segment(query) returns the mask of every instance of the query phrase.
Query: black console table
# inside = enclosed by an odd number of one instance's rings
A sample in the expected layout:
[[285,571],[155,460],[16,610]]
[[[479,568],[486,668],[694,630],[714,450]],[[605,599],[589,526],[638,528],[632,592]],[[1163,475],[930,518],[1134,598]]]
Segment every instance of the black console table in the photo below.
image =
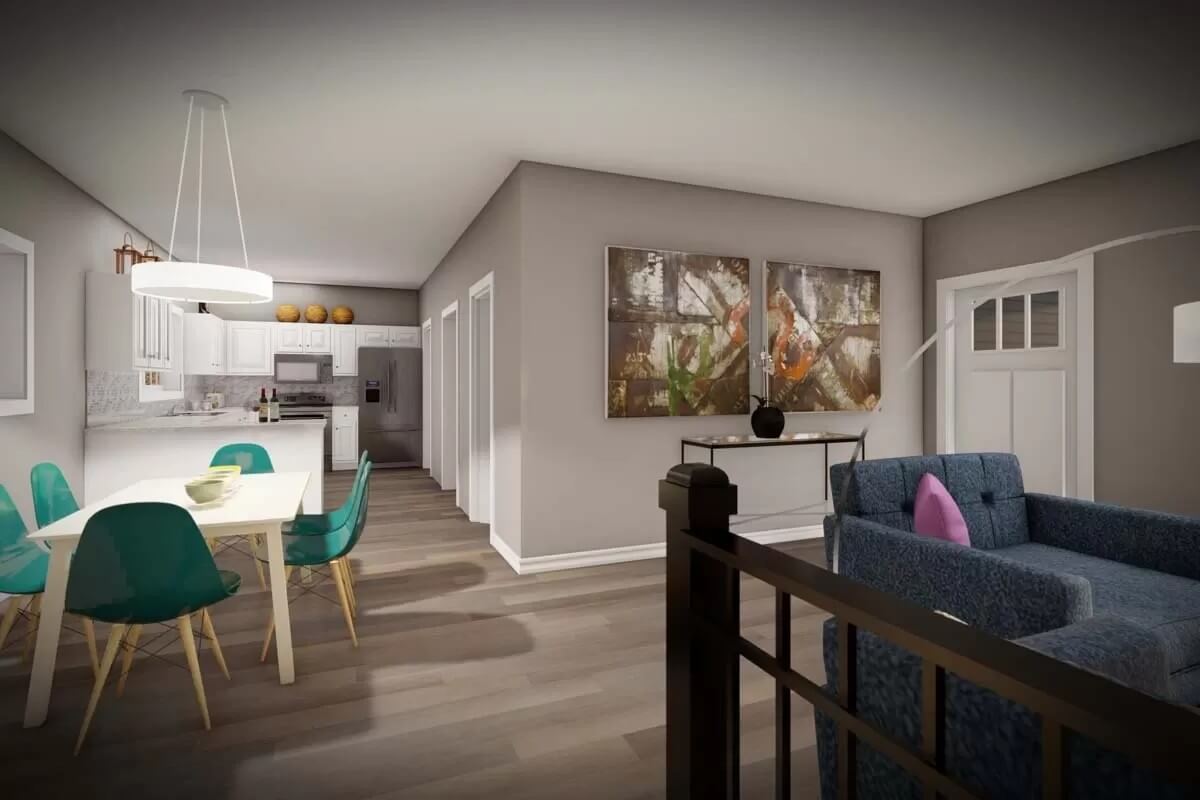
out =
[[[824,445],[824,496],[827,501],[829,497],[829,445],[837,443],[854,443],[860,440],[858,436],[851,434],[820,432],[783,434],[778,438],[759,438],[752,435],[734,435],[699,437],[685,437],[681,439],[680,463],[686,463],[686,448],[690,446],[709,450],[709,464],[715,466],[714,459],[716,450],[803,445]],[[862,438],[862,459],[866,459],[865,433]]]

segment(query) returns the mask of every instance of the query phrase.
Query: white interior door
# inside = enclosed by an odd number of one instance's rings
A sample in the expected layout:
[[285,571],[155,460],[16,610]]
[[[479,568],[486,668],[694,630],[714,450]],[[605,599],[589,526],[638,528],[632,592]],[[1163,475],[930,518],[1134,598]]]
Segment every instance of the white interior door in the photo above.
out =
[[471,478],[470,501],[473,521],[483,523],[491,523],[491,479],[492,370],[491,365],[491,292],[472,297],[471,386],[471,440],[470,444],[471,462]]
[[422,457],[421,466],[426,469],[432,469],[432,439],[433,419],[431,398],[432,394],[432,320],[427,320],[423,325],[421,330],[422,338]]
[[953,391],[954,423],[954,452],[1012,452],[1020,459],[1026,490],[1068,496],[1077,495],[1077,348],[1075,319],[1078,301],[1077,278],[1073,271],[1020,282],[998,299],[988,299],[1001,284],[962,289],[955,292],[955,377]]
[[442,318],[440,365],[441,379],[440,395],[441,403],[441,454],[438,480],[443,490],[454,490],[456,494],[456,503],[461,509],[461,501],[458,491],[458,428],[459,408],[458,385],[458,345],[457,304],[453,304],[453,311],[444,311]]

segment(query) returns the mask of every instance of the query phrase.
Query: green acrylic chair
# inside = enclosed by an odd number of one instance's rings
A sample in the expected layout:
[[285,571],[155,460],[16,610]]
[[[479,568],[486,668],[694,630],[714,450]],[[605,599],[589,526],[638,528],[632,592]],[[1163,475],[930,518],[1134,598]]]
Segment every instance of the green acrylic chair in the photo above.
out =
[[332,511],[319,514],[300,514],[284,532],[297,535],[321,535],[344,525],[353,515],[356,501],[362,487],[366,466],[370,463],[367,451],[362,451],[351,490],[343,504]]
[[210,461],[210,466],[239,466],[242,474],[258,474],[274,472],[272,461],[266,449],[260,445],[253,443],[234,443],[220,447]]
[[[219,448],[210,461],[210,467],[227,466],[237,466],[241,468],[241,474],[245,475],[273,473],[274,468],[268,451],[260,445],[253,443],[232,443]],[[267,589],[266,574],[261,562],[254,561],[261,589]],[[233,541],[228,539],[221,544],[222,550],[233,548],[245,554]],[[249,539],[252,547],[256,549],[262,545],[261,536],[251,535]],[[242,541],[242,537],[237,537],[237,541]]]
[[41,595],[45,588],[49,557],[45,551],[27,538],[27,528],[7,490],[0,485],[0,591],[10,595],[3,618],[0,622],[0,650],[4,646],[18,616],[22,612],[21,605],[28,600],[28,606],[24,612],[30,620],[26,654],[35,637],[36,626],[34,621],[38,612]]
[[[352,511],[352,518],[346,520],[345,524],[323,534],[284,535],[284,552],[285,574],[289,577],[295,567],[328,567],[337,589],[340,606],[354,647],[359,647],[354,621],[358,609],[350,583],[346,557],[357,543],[365,527],[369,502],[369,480],[372,464],[368,461],[364,466],[361,481],[361,487]],[[275,619],[272,613],[267,630],[260,660],[266,660],[274,632]],[[303,593],[312,592],[312,587],[301,586]]]
[[36,465],[31,469],[30,480],[36,520],[39,528],[45,527],[78,510],[79,506],[62,471],[55,463],[44,462]]
[[[0,485],[0,593],[10,595],[3,617],[0,621],[0,651],[4,647],[19,615],[24,616],[28,624],[23,658],[29,658],[35,641],[42,595],[45,588],[49,559],[48,552],[27,538],[28,530],[10,495],[4,487]],[[99,668],[93,625],[90,620],[84,619],[84,635],[87,642],[93,673]],[[22,604],[27,602],[26,608],[22,609]]]
[[216,662],[227,680],[230,676],[208,612],[209,607],[236,594],[241,580],[237,573],[218,570],[202,534],[186,509],[168,503],[130,503],[102,509],[89,519],[77,546],[67,586],[66,607],[71,613],[112,625],[74,752],[80,750],[119,649],[125,650],[117,692],[122,693],[143,625],[176,621],[205,729],[212,728],[195,646],[191,615],[199,612],[203,636],[211,641]]

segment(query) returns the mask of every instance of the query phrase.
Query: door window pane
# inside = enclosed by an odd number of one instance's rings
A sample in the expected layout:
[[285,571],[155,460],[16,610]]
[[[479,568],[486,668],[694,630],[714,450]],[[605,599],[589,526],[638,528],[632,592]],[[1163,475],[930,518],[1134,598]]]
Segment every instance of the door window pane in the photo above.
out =
[[1059,313],[1059,291],[1054,291],[1031,294],[1030,316],[1031,326],[1031,348],[1051,348],[1059,346]]
[[996,349],[996,300],[989,300],[973,308],[973,350],[978,351],[991,351]]
[[1025,341],[1025,295],[1003,297],[1002,314],[1002,348],[1006,350],[1013,350],[1022,349],[1026,346]]

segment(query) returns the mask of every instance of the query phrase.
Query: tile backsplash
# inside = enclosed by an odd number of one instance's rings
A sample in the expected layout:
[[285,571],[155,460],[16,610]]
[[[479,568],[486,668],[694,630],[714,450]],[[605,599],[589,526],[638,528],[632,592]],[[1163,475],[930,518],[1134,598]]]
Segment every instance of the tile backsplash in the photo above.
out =
[[202,379],[194,376],[185,378],[185,400],[167,400],[143,403],[139,402],[139,382],[142,374],[135,372],[112,372],[88,370],[86,374],[86,412],[89,417],[100,416],[136,415],[153,416],[167,413],[173,407],[195,399],[203,400],[203,391],[200,387]]
[[[324,394],[334,405],[358,405],[359,379],[355,377],[334,377],[333,383],[308,385],[296,384],[274,385],[269,376],[199,376],[187,379],[199,381],[198,399],[202,401],[207,392],[220,392],[224,394],[226,407],[256,407],[261,388],[265,387],[269,397],[272,387],[276,388],[280,394]],[[188,399],[193,399],[189,392]]]
[[[273,385],[268,376],[185,376],[184,399],[139,403],[139,372],[109,372],[88,370],[86,374],[87,417],[142,416],[156,416],[168,413],[172,408],[186,403],[189,407],[203,402],[208,392],[220,392],[224,394],[226,407],[256,408],[260,390],[265,386],[269,392]],[[357,405],[359,395],[359,381],[357,377],[336,377],[331,384],[308,385],[290,384],[276,387],[281,395],[294,393],[323,394],[335,405]]]

